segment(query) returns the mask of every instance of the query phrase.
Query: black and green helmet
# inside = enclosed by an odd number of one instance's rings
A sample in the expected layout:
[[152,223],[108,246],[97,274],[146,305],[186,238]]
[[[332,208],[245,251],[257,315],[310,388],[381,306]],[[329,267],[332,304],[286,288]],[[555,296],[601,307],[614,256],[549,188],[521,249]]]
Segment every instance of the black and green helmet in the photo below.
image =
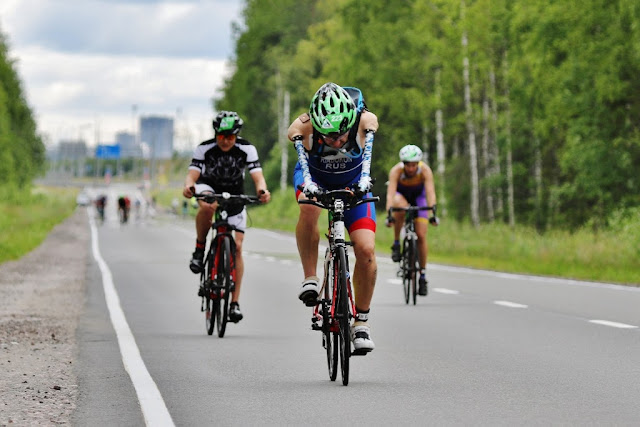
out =
[[310,114],[313,127],[322,134],[343,134],[349,130],[354,124],[356,120],[356,109],[353,101],[348,93],[340,86],[334,83],[326,83],[318,90],[312,99],[310,106]]
[[239,117],[237,113],[232,111],[220,111],[216,117],[213,121],[213,128],[216,134],[227,135],[238,134],[243,125],[243,120]]

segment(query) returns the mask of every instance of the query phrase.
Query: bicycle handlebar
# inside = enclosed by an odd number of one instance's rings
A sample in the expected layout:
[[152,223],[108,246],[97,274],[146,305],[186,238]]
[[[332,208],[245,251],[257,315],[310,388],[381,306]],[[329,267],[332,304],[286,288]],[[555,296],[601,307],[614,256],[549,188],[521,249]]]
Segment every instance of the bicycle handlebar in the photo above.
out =
[[391,207],[388,212],[389,213],[399,211],[418,211],[429,210],[433,210],[433,206],[409,206],[407,207]]
[[227,192],[217,193],[210,193],[194,193],[193,197],[198,200],[202,200],[208,203],[218,202],[221,206],[236,205],[243,205],[257,204],[261,203],[257,196],[252,196],[241,194],[235,195]]
[[315,200],[311,199],[305,199],[297,201],[300,204],[310,204],[324,209],[331,210],[334,208],[334,202],[341,199],[344,203],[344,209],[346,210],[351,209],[361,204],[371,202],[379,201],[380,197],[377,196],[361,198],[366,195],[355,189],[344,188],[346,189],[328,190],[324,191],[314,196]]

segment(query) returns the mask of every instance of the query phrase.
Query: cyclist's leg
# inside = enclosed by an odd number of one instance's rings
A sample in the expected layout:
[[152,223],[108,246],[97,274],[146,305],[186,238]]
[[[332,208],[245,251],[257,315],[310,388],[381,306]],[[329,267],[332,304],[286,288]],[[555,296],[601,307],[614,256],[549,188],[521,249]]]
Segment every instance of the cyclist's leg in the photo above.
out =
[[[393,224],[394,237],[394,241],[398,241],[402,227],[404,223],[404,219],[405,215],[403,211],[393,212],[394,223]],[[404,195],[398,192],[393,196],[392,204],[393,203],[392,207],[408,207],[409,204]]]
[[[319,280],[317,274],[319,235],[318,220],[321,213],[321,209],[311,205],[299,205],[299,216],[296,228],[296,241],[304,275],[304,279],[298,296],[303,302],[311,304],[317,297],[319,290]],[[296,200],[300,200],[306,198],[303,193],[298,190],[297,186],[303,183],[302,173],[297,168],[294,174],[294,188],[296,192]]]
[[356,260],[353,270],[353,284],[355,296],[355,304],[358,310],[368,311],[373,296],[377,275],[377,264],[375,254],[375,231],[368,229],[358,229],[350,232],[350,239],[353,244],[354,252]]
[[[213,215],[215,211],[212,205],[201,200],[198,201],[199,208],[197,213],[195,222],[198,241],[205,241],[210,228]],[[210,192],[213,193],[214,191],[209,185],[203,184],[195,184],[196,193]]]
[[244,238],[244,231],[246,227],[246,208],[241,213],[229,217],[228,220],[230,224],[236,227],[236,232],[234,233],[235,247],[236,247],[235,252],[235,289],[232,295],[231,303],[238,303],[244,270],[244,264],[243,260],[242,249]]

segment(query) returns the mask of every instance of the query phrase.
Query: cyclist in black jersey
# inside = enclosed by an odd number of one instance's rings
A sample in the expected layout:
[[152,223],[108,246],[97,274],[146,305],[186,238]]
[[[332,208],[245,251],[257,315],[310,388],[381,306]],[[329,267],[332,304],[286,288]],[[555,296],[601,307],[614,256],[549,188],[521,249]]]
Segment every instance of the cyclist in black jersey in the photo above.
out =
[[[271,198],[263,175],[256,148],[249,141],[237,136],[244,122],[235,111],[220,111],[213,121],[213,128],[215,132],[215,138],[203,142],[195,148],[192,161],[185,179],[183,194],[184,198],[190,198],[194,195],[193,188],[197,194],[207,191],[218,193],[227,192],[233,194],[243,194],[245,171],[247,169],[255,185],[256,192],[262,203],[267,203]],[[235,237],[236,245],[236,281],[230,308],[229,319],[234,322],[240,321],[243,317],[238,304],[244,267],[242,253],[242,246],[246,224],[246,209],[242,207],[236,212],[229,212],[229,223],[236,227]],[[216,205],[199,200],[199,207],[196,217],[196,247],[189,265],[192,272],[197,274],[202,272],[206,240]]]

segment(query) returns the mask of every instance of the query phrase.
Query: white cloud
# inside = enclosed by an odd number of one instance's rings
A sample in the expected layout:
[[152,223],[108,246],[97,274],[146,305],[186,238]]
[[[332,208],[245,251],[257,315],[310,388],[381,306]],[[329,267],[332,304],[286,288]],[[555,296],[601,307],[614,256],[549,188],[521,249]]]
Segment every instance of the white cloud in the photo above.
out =
[[92,143],[114,141],[116,131],[130,131],[133,126],[133,104],[138,115],[158,114],[177,117],[176,126],[178,148],[186,148],[210,136],[210,121],[213,114],[211,99],[221,87],[227,69],[226,62],[232,55],[231,23],[240,19],[242,0],[177,0],[171,1],[131,0],[0,0],[0,30],[8,36],[10,55],[17,59],[17,70],[22,80],[29,104],[35,113],[39,131],[55,144],[59,139],[81,137]]
[[100,133],[104,137],[113,139],[112,134],[119,130],[130,130],[132,126],[132,105],[136,105],[138,115],[157,114],[175,116],[179,108],[184,119],[209,121],[212,115],[211,98],[220,89],[225,73],[225,61],[218,60],[167,58],[140,58],[123,56],[83,55],[49,52],[38,49],[28,49],[20,53],[20,66],[25,80],[29,82],[27,93],[29,104],[33,106],[39,121],[40,128],[54,139],[77,137],[77,132],[74,128],[96,120],[102,123]]

